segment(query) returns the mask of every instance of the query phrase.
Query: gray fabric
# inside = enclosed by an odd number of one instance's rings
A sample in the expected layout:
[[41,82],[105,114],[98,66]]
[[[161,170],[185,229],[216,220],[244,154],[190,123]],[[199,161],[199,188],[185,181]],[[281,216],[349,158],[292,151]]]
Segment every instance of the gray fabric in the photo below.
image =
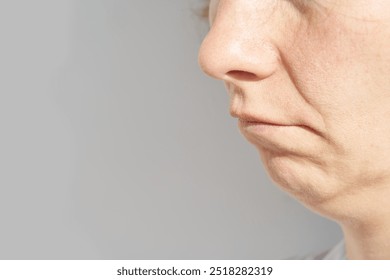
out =
[[325,253],[322,257],[323,258],[318,258],[316,259],[329,260],[346,260],[345,248],[344,244],[344,240],[342,240],[336,245]]
[[344,260],[348,259],[346,257],[344,240],[342,240],[333,247],[326,251],[319,254],[313,255],[307,255],[303,257],[294,257],[289,259],[294,260],[340,260]]

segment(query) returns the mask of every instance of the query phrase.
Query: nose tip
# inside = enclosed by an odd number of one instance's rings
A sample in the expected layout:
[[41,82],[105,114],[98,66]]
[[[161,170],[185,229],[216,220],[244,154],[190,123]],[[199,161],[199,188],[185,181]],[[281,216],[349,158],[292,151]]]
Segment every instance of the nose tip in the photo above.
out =
[[[277,53],[270,43],[266,43],[263,39],[248,38],[248,36],[236,36],[233,32],[229,33],[223,32],[223,30],[211,29],[209,33],[204,40],[199,50],[198,62],[202,70],[208,75],[214,78],[222,80],[229,80],[233,79],[238,80],[254,81],[263,79],[271,75],[275,70],[279,61]],[[251,33],[256,35],[256,32]]]
[[212,77],[218,79],[222,79],[225,73],[224,72],[222,64],[220,60],[221,58],[219,51],[219,48],[215,46],[215,42],[211,42],[210,37],[210,32],[203,41],[199,50],[198,57],[198,63],[203,72]]

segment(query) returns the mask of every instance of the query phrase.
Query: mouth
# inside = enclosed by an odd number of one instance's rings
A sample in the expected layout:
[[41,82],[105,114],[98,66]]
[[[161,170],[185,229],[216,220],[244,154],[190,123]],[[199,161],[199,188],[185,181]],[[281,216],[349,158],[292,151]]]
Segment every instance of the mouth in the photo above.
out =
[[319,134],[317,131],[306,125],[298,124],[287,124],[274,122],[245,119],[238,119],[239,125],[241,128],[246,129],[251,129],[256,131],[275,128],[290,128],[294,127],[303,129],[315,134]]
[[247,127],[250,126],[259,126],[257,125],[264,126],[290,126],[292,125],[288,125],[277,123],[262,121],[256,121],[241,119],[239,119],[239,123],[243,126]]
[[246,135],[248,134],[252,136],[256,137],[260,139],[265,138],[269,138],[270,134],[275,135],[278,131],[282,131],[286,129],[284,128],[288,128],[295,127],[292,125],[288,125],[277,123],[266,122],[260,121],[251,121],[240,119],[238,121],[239,129]]
[[304,151],[309,146],[313,139],[313,133],[318,134],[310,127],[303,125],[284,124],[275,122],[268,122],[239,119],[238,124],[240,131],[247,140],[256,146],[273,150],[278,151],[282,150],[287,151],[299,150]]

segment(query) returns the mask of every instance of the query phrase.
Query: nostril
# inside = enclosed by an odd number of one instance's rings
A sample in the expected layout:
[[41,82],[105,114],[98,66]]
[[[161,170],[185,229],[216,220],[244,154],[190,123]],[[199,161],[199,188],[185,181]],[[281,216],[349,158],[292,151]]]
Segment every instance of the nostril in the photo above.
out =
[[239,70],[232,70],[227,73],[227,75],[235,79],[240,80],[251,81],[255,81],[259,80],[259,77],[256,75],[250,72],[243,71]]

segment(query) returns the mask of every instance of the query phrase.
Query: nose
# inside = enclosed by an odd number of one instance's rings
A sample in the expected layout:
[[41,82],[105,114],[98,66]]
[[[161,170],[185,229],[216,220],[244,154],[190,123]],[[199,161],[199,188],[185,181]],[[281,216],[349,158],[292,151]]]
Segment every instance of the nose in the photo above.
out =
[[247,20],[247,15],[237,12],[232,7],[230,12],[227,7],[224,11],[217,11],[214,21],[209,32],[203,41],[199,50],[198,62],[201,68],[205,73],[214,78],[227,81],[238,80],[254,81],[264,79],[270,76],[276,71],[279,61],[279,57],[277,48],[273,46],[271,38],[268,35],[270,30],[265,28],[266,23],[260,24],[259,21],[254,22],[252,14]]

